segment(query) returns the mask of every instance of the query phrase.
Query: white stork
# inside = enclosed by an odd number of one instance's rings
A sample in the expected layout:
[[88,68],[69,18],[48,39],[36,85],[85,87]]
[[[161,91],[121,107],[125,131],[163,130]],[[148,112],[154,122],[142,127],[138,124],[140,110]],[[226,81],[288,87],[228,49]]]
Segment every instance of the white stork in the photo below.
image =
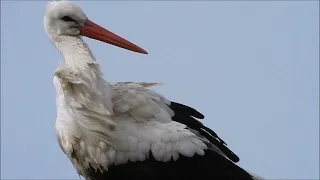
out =
[[98,63],[86,43],[82,40],[81,35],[137,52],[147,54],[146,51],[90,21],[80,7],[68,1],[52,1],[47,4],[46,13],[44,19],[44,28],[50,40],[63,55],[65,61],[59,65],[55,72],[54,83],[56,90],[57,115],[56,124],[56,131],[58,142],[61,148],[71,161],[78,174],[89,180],[132,179],[151,179],[155,180],[172,179],[232,179],[250,180],[257,178],[235,164],[239,159],[232,151],[227,148],[223,140],[219,138],[215,132],[196,119],[204,119],[203,115],[194,109],[185,105],[170,101],[150,88],[158,83],[136,83],[132,82],[112,83],[105,81]]

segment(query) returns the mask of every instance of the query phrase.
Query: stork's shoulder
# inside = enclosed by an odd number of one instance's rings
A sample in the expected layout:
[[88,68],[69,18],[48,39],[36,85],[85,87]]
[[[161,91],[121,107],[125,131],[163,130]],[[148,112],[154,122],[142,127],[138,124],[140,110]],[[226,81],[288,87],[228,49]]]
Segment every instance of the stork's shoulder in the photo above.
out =
[[[139,98],[140,96],[144,96],[146,98],[150,98],[157,101],[163,100],[167,103],[169,103],[169,102],[165,97],[149,88],[156,86],[162,85],[162,83],[139,82],[116,82],[114,83],[110,83],[111,87],[114,91],[114,92],[113,100],[116,101],[122,99],[135,98],[133,99],[140,100],[136,98]],[[139,103],[136,104],[139,105]],[[121,97],[124,96],[126,97]]]
[[112,99],[115,115],[120,115],[124,113],[129,114],[139,121],[150,120],[152,117],[159,121],[167,122],[171,121],[171,118],[174,114],[172,110],[167,106],[171,103],[165,97],[149,88],[153,86],[159,85],[161,83],[129,82],[121,82],[117,83],[110,83],[113,90],[113,95]]

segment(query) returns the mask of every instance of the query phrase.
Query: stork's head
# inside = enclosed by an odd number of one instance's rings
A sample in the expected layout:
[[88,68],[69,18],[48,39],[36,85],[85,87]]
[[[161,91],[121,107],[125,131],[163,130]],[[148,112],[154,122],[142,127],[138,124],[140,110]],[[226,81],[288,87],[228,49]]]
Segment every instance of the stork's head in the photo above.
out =
[[148,53],[141,48],[126,40],[105,29],[89,20],[81,8],[72,2],[62,0],[64,1],[52,1],[47,4],[46,13],[44,19],[44,24],[45,30],[47,34],[52,41],[59,39],[64,39],[58,37],[69,36],[85,36],[94,39],[117,46],[122,48],[141,53],[146,54]]

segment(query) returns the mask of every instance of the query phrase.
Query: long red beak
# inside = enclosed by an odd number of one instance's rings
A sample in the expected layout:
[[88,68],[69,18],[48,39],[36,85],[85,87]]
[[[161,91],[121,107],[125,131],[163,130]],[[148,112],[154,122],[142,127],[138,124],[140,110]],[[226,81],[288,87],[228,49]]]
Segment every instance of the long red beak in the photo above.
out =
[[148,54],[145,50],[130,42],[113,33],[94,23],[89,20],[87,20],[84,24],[84,26],[80,27],[80,34],[87,37],[94,39],[111,44],[125,49],[140,53],[147,54]]

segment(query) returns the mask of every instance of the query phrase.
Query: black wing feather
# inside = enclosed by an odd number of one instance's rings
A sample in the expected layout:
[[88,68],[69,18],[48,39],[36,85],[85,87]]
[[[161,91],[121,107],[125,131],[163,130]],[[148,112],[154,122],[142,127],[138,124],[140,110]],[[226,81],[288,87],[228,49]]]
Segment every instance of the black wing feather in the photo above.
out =
[[175,113],[181,114],[185,114],[191,116],[201,119],[204,119],[204,115],[199,112],[193,108],[176,102],[171,102],[170,107],[172,109],[176,112]]
[[205,126],[199,121],[195,118],[203,119],[204,117],[205,116],[193,108],[176,102],[171,102],[170,106],[169,107],[173,110],[175,114],[172,118],[172,120],[186,125],[186,126],[197,131],[203,136],[208,139],[211,143],[218,147],[228,158],[234,162],[238,162],[240,160],[238,156],[234,153],[227,147],[225,146],[227,145],[214,131],[209,128]]

